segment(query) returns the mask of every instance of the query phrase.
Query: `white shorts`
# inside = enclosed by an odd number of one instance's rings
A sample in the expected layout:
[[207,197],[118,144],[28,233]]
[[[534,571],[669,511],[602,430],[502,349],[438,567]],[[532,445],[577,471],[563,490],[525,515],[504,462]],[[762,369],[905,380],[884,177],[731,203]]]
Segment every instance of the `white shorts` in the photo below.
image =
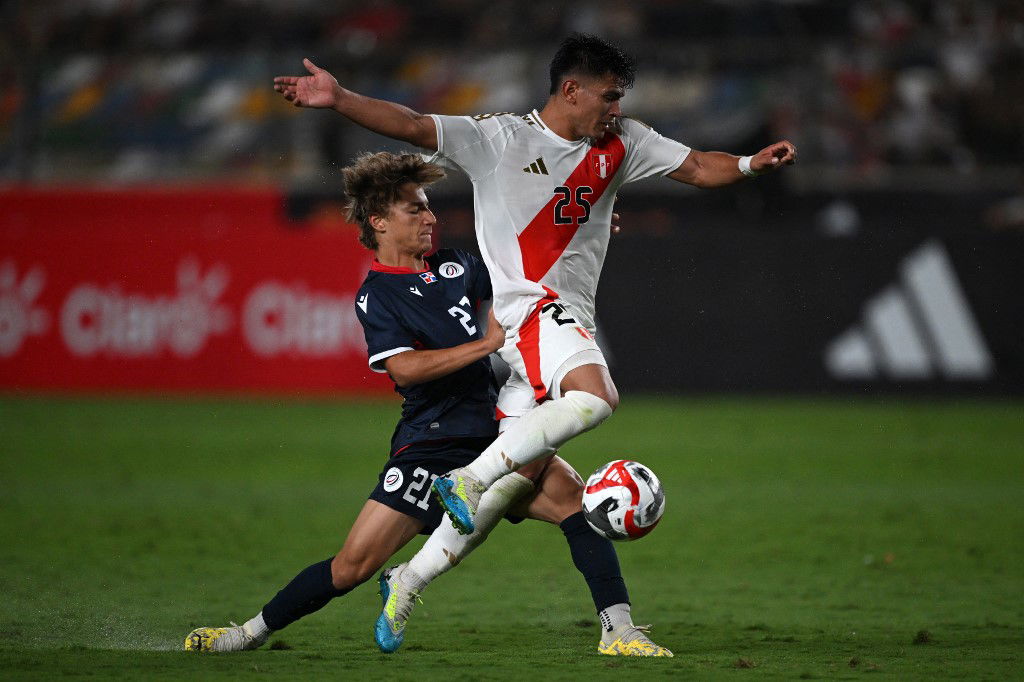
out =
[[497,418],[521,416],[544,400],[560,398],[560,382],[568,372],[581,366],[592,364],[607,367],[607,363],[592,334],[575,319],[570,306],[560,299],[542,299],[517,331],[507,334],[505,344],[497,353],[511,367],[511,374],[499,394],[497,406]]

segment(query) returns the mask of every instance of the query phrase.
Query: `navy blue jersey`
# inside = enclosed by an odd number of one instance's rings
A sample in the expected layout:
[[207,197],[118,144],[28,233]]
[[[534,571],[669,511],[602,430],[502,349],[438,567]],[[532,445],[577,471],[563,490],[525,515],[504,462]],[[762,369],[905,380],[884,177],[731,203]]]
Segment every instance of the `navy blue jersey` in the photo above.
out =
[[[364,329],[371,370],[385,372],[385,359],[409,350],[434,350],[452,347],[482,338],[487,320],[479,320],[477,314],[481,301],[491,298],[491,286],[488,272],[480,260],[460,249],[443,249],[426,258],[426,271],[390,267],[374,262],[356,297],[356,313]],[[489,358],[485,357],[449,375],[418,385],[394,388],[404,399],[401,418],[394,432],[391,447],[392,454],[414,442],[461,437],[496,437],[497,427],[494,411],[497,389]]]

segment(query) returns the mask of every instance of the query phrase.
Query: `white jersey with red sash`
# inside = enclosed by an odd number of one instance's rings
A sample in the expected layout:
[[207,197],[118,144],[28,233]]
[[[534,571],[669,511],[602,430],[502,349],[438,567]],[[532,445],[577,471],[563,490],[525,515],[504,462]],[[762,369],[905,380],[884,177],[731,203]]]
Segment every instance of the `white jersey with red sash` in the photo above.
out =
[[595,295],[609,240],[611,217],[615,193],[623,184],[676,170],[691,150],[686,146],[664,137],[640,122],[624,117],[619,133],[608,133],[600,140],[568,141],[549,130],[536,110],[524,116],[504,113],[472,116],[435,116],[439,150],[432,160],[443,163],[447,161],[464,171],[473,183],[476,233],[481,253],[492,278],[495,315],[506,330],[518,330],[540,301],[560,299],[570,304],[579,322],[593,334]]

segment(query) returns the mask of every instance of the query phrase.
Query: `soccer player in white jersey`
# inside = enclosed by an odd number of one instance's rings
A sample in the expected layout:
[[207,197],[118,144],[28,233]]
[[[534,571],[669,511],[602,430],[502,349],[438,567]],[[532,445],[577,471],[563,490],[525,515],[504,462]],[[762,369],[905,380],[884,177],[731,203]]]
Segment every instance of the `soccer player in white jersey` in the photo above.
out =
[[332,109],[369,130],[434,152],[433,160],[462,169],[473,183],[477,240],[493,284],[495,315],[507,333],[500,355],[514,370],[499,396],[503,432],[474,462],[435,480],[434,488],[459,531],[473,532],[474,514],[482,494],[498,479],[537,459],[550,455],[571,438],[600,424],[618,406],[618,393],[594,337],[595,293],[608,242],[614,194],[625,184],[656,175],[703,188],[724,186],[795,163],[796,148],[784,139],[748,156],[693,150],[622,114],[620,101],[634,81],[635,63],[630,56],[598,37],[574,33],[561,44],[550,65],[550,95],[542,109],[522,116],[510,114],[467,116],[423,115],[401,105],[359,95],[340,86],[332,75],[305,59],[308,77],[275,77],[275,89],[296,106]]

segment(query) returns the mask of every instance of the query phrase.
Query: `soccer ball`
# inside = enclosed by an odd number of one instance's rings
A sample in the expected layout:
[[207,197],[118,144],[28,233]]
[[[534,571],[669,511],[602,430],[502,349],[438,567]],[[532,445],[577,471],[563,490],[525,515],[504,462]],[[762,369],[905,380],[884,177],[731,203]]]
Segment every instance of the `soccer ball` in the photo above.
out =
[[640,538],[652,531],[662,516],[665,506],[664,494],[660,481],[650,469],[638,462],[627,460],[616,460],[599,467],[586,481],[582,503],[584,516],[591,527],[598,533],[611,540],[628,541]]

